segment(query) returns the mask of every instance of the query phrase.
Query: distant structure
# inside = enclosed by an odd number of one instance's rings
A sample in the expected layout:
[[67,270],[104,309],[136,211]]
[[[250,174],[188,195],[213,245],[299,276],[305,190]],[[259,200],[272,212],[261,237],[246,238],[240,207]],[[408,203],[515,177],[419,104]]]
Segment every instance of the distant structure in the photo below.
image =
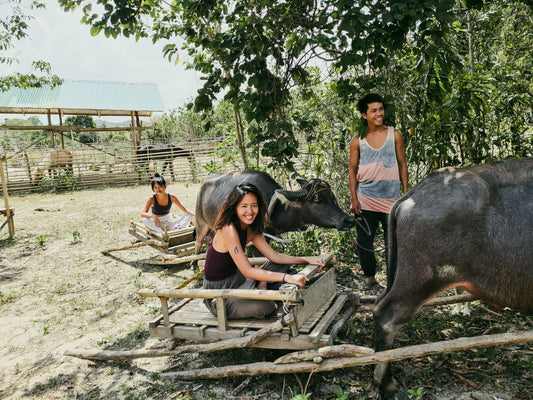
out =
[[[61,147],[64,147],[63,132],[73,130],[73,126],[63,126],[63,116],[67,115],[98,116],[129,116],[131,120],[132,139],[134,148],[140,145],[142,130],[151,127],[143,127],[139,117],[151,117],[153,112],[163,112],[164,108],[157,85],[153,83],[138,83],[70,80],[66,80],[59,86],[44,85],[39,88],[30,88],[26,89],[12,88],[5,92],[0,92],[0,114],[39,114],[48,116],[48,125],[42,126],[18,126],[14,127],[6,126],[4,128],[15,130],[45,130],[50,131],[52,146],[54,142],[54,132],[61,133]],[[95,128],[75,127],[76,131],[124,131],[124,128],[113,127],[105,128]],[[59,125],[52,125],[51,115],[59,115]]]

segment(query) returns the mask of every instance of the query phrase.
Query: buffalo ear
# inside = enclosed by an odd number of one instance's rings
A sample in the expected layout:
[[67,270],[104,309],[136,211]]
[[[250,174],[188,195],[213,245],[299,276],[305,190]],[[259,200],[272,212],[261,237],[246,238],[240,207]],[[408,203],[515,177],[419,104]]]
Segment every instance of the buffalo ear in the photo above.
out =
[[[267,212],[269,217],[271,217],[274,210],[278,203],[279,203],[283,200],[280,199],[280,195],[278,194],[278,190],[276,190],[273,195],[270,201]],[[285,201],[287,200],[283,197]]]
[[302,189],[308,181],[306,179],[302,178],[296,178],[297,183],[299,184]]

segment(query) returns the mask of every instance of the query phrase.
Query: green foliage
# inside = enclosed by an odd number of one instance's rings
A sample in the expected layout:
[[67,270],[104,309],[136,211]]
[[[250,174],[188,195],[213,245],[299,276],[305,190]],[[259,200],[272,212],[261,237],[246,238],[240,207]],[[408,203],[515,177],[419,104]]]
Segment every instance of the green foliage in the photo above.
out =
[[307,394],[298,394],[291,398],[291,400],[308,400],[312,394],[313,393],[309,393]]
[[[44,8],[45,4],[35,0],[28,1],[22,0],[12,0],[5,6],[3,11],[8,11],[0,17],[0,64],[10,65],[16,62],[16,58],[9,55],[9,50],[15,48],[18,42],[28,37],[27,31],[29,27],[29,21],[33,18],[30,14],[33,9],[40,8]],[[4,75],[0,76],[0,92],[6,91],[13,87],[27,88],[30,87],[40,87],[46,84],[57,85],[61,84],[61,80],[56,76],[50,74],[51,69],[50,64],[40,60],[32,62],[32,72],[27,74],[16,73],[9,75]],[[9,7],[9,11],[5,10]]]
[[[80,127],[85,128],[96,128],[96,124],[91,116],[83,116],[70,116],[65,119],[65,125]],[[94,143],[98,141],[98,136],[97,132],[93,131],[85,131],[75,130],[74,138],[82,143]]]
[[75,244],[80,243],[81,241],[81,235],[79,231],[75,230],[72,233],[73,239],[72,243]]
[[[82,6],[84,14],[82,21],[91,26],[92,35],[146,37],[165,43],[163,55],[171,61],[177,60],[181,52],[187,55],[187,66],[204,75],[204,84],[188,108],[163,117],[154,124],[153,137],[219,137],[239,148],[239,153],[220,148],[220,162],[237,164],[239,155],[245,167],[265,168],[261,161],[286,179],[303,171],[331,182],[342,206],[347,209],[349,202],[347,187],[347,145],[352,136],[365,131],[355,104],[362,94],[372,91],[384,94],[387,105],[387,124],[397,126],[404,135],[413,184],[435,169],[447,165],[459,166],[480,163],[503,158],[533,155],[533,140],[529,131],[533,105],[530,50],[533,45],[530,1],[496,1],[492,2],[441,0],[416,1],[390,0],[362,4],[337,0],[288,2],[269,0],[258,2],[237,2],[189,0],[171,3],[153,0],[132,8],[130,3],[102,0],[97,10],[89,0],[59,0],[65,11]],[[175,44],[177,36],[186,41],[182,49]],[[203,167],[214,172],[220,167],[213,163]]]
[[4,294],[1,290],[0,292],[0,304],[4,304],[13,302],[17,297],[17,296],[11,293],[9,294]]
[[46,191],[54,191],[58,193],[77,190],[81,182],[81,175],[76,176],[70,171],[65,170],[57,171],[57,176],[49,177],[45,174],[39,182],[39,187]]
[[420,387],[416,389],[409,389],[409,393],[412,395],[415,400],[423,398],[422,397],[424,387]]

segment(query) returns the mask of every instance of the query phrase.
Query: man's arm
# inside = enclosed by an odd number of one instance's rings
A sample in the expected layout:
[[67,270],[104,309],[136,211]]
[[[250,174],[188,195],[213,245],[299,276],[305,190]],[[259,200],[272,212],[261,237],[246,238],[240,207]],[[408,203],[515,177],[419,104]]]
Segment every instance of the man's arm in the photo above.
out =
[[403,195],[407,193],[409,189],[408,184],[408,169],[406,157],[405,146],[401,132],[395,128],[394,135],[395,133],[395,140],[396,154],[399,171],[400,180],[403,191]]
[[359,147],[359,140],[357,136],[354,136],[350,143],[349,170],[349,184],[351,200],[351,211],[358,215],[361,213],[361,207],[357,197],[357,193],[356,191],[358,182],[357,179],[357,175],[359,163],[360,154]]

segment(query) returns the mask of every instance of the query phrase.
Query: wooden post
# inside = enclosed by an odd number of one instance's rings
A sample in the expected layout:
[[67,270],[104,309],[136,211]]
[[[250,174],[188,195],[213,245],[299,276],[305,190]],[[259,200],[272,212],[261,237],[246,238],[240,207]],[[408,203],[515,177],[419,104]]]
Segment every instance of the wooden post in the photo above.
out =
[[132,142],[134,150],[135,151],[140,144],[141,143],[137,141],[137,138],[135,126],[134,112],[132,110],[131,112],[131,126]]
[[11,218],[11,213],[9,205],[7,184],[4,172],[4,168],[3,165],[6,159],[3,155],[0,159],[0,173],[2,181],[2,189],[4,200],[6,211],[6,218],[8,218],[8,222],[9,236],[11,239],[14,235],[15,231],[13,218]]
[[142,125],[140,120],[138,111],[135,111],[136,123],[136,127],[137,127],[136,131],[137,135],[137,139],[136,139],[139,144],[142,142],[142,132],[141,125]]
[[[50,143],[51,148],[54,148],[55,146],[54,131],[52,130],[50,130],[50,137],[51,145]],[[50,129],[52,127],[51,118],[51,114],[49,109],[47,114],[48,118],[48,125]]]
[[[59,131],[58,133],[60,134],[61,140],[61,148],[63,149],[65,148],[64,137],[63,131]],[[60,109],[58,114],[59,118],[59,124],[61,127],[63,126],[62,121],[62,114],[63,114],[61,109]]]
[[160,299],[162,306],[162,311],[164,319],[164,324],[168,326],[170,323],[169,317],[168,300],[167,298],[161,297]]
[[226,299],[218,297],[220,298],[216,298],[217,320],[218,318],[218,329],[222,331],[226,331],[228,328],[227,316],[226,311],[225,304],[225,300]]

